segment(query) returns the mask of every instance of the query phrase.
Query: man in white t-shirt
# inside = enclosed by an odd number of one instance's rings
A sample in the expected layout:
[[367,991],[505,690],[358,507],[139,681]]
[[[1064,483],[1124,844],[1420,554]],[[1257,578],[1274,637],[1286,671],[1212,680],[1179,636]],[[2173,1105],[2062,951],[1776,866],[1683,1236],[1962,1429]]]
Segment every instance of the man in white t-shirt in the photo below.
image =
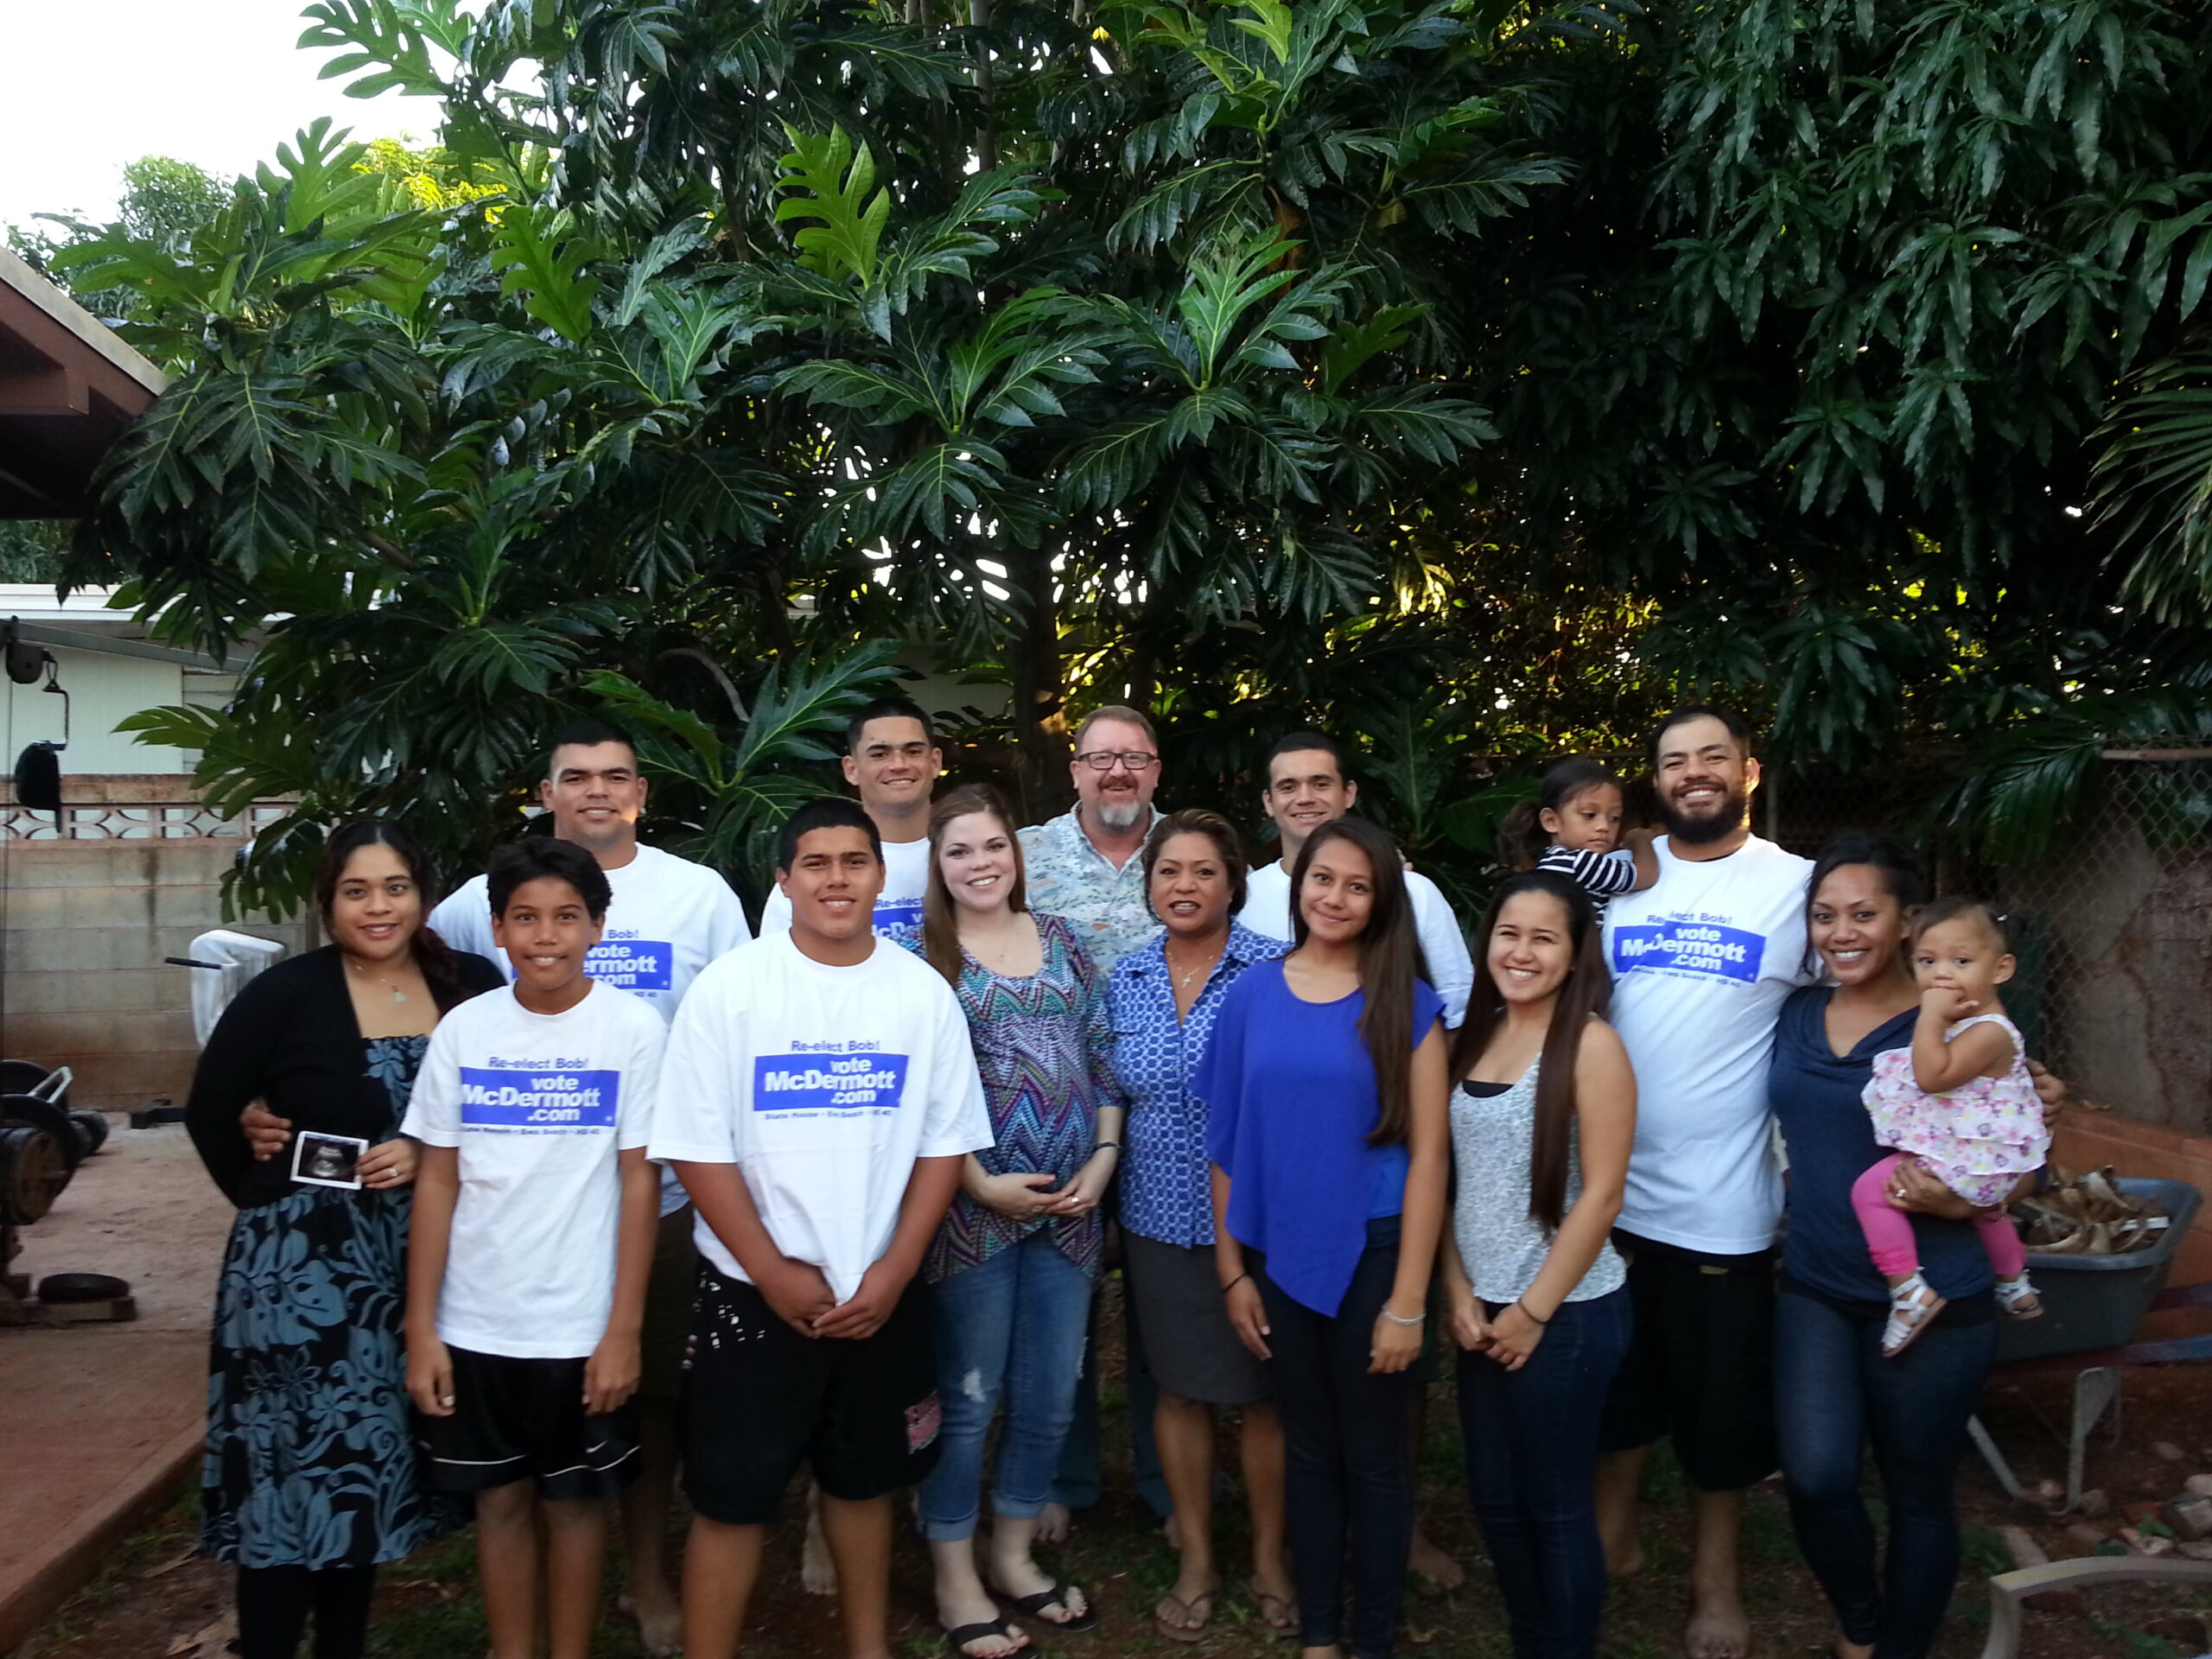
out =
[[[715,870],[639,842],[636,828],[648,796],[634,745],[621,729],[589,719],[563,728],[552,741],[538,794],[552,817],[553,836],[591,852],[613,891],[603,937],[587,957],[586,971],[593,979],[631,991],[671,1023],[695,977],[709,963],[752,938],[741,902]],[[683,1188],[671,1177],[661,1186],[662,1230],[648,1300],[640,1402],[642,1455],[639,1476],[625,1503],[626,1599],[650,1648],[673,1648],[681,1616],[666,1565],[664,1541],[677,1477],[674,1414],[694,1262]],[[483,955],[513,975],[512,966],[493,938],[485,876],[462,885],[433,910],[429,923],[451,947]]]
[[489,872],[497,936],[516,963],[515,983],[451,1009],[430,1037],[402,1128],[421,1145],[408,1266],[408,1389],[420,1416],[429,1480],[441,1491],[473,1496],[491,1651],[501,1656],[534,1654],[542,1622],[555,1659],[584,1659],[597,1620],[607,1500],[637,1476],[634,1413],[626,1408],[639,1380],[639,1338],[654,1237],[657,1182],[645,1158],[666,1028],[642,1000],[587,976],[584,962],[607,918],[609,883],[584,849],[545,837],[499,848]]
[[1692,1488],[1696,1524],[1688,1649],[1694,1659],[1739,1659],[1750,1643],[1737,1561],[1745,1490],[1775,1469],[1771,1379],[1774,1281],[1771,1251],[1783,1195],[1770,1137],[1767,1076],[1779,1010],[1791,991],[1809,982],[1805,918],[1810,862],[1751,834],[1749,802],[1760,777],[1747,726],[1735,715],[1694,706],[1667,716],[1652,736],[1653,783],[1664,837],[1654,843],[1660,874],[1653,886],[1612,899],[1605,918],[1605,945],[1614,982],[1610,1018],[1627,1048],[1638,1081],[1637,1126],[1617,1236],[1629,1259],[1636,1333],[1606,1403],[1599,1479],[1599,1519],[1613,1570],[1626,1573],[1641,1563],[1636,1532],[1636,1495],[1650,1445],[1669,1434]]
[[[873,918],[875,931],[920,926],[929,868],[928,826],[934,785],[944,769],[942,752],[927,713],[909,700],[896,696],[876,699],[862,708],[849,721],[842,771],[880,837],[885,878]],[[771,888],[761,915],[761,934],[790,929],[792,905],[779,884]]]
[[956,1191],[964,1156],[994,1139],[965,1019],[950,986],[919,957],[874,938],[871,922],[884,871],[875,825],[854,803],[824,798],[803,805],[781,832],[777,880],[791,904],[791,927],[726,956],[705,970],[679,1014],[665,1063],[651,1155],[676,1167],[696,1201],[702,1269],[695,1306],[683,1433],[687,1490],[696,1511],[686,1555],[683,1651],[691,1659],[732,1659],[782,1491],[801,1461],[812,1464],[850,1654],[885,1655],[893,1491],[917,1482],[933,1463],[939,1412],[929,1291],[917,1272]]
[[[587,959],[589,976],[638,994],[671,1023],[690,983],[708,962],[752,938],[740,899],[719,872],[639,842],[636,828],[648,796],[633,743],[619,728],[591,719],[565,728],[551,743],[539,798],[551,816],[554,836],[585,847],[607,874],[613,894],[604,937]],[[480,875],[464,884],[435,907],[429,923],[449,946],[484,956],[513,973],[493,938],[485,877]]]
[[[1250,871],[1246,900],[1236,918],[1262,935],[1286,941],[1293,939],[1290,873],[1308,836],[1320,825],[1350,812],[1359,793],[1341,746],[1321,733],[1300,730],[1281,739],[1268,753],[1262,809],[1279,830],[1282,851],[1279,860]],[[1408,869],[1404,875],[1429,982],[1445,1003],[1445,1023],[1454,1029],[1460,1024],[1474,976],[1469,949],[1448,902],[1431,879]]]

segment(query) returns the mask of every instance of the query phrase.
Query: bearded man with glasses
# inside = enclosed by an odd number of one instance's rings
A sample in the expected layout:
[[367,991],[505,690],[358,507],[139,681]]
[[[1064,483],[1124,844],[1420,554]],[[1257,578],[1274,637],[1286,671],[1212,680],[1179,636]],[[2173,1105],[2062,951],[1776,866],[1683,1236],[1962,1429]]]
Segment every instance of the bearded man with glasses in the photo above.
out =
[[[1132,708],[1111,704],[1091,712],[1076,729],[1071,771],[1078,804],[1070,812],[1019,832],[1025,861],[1028,904],[1033,911],[1067,918],[1103,978],[1120,957],[1148,943],[1164,931],[1147,906],[1141,850],[1160,814],[1152,804],[1160,770],[1156,734],[1147,717]],[[1090,1509],[1103,1493],[1095,1364],[1087,1349],[1073,1422],[1064,1443],[1060,1468],[1034,1535],[1043,1542],[1058,1542],[1067,1535],[1073,1511]],[[1169,1519],[1170,1505],[1151,1429],[1156,1393],[1133,1324],[1126,1343],[1131,1450],[1137,1493],[1156,1516]]]
[[1068,918],[1103,976],[1122,956],[1151,940],[1162,929],[1147,908],[1140,853],[1159,814],[1152,804],[1160,772],[1157,740],[1147,717],[1130,707],[1108,706],[1092,712],[1077,729],[1071,771],[1078,801],[1070,812],[1020,831],[1031,908]]

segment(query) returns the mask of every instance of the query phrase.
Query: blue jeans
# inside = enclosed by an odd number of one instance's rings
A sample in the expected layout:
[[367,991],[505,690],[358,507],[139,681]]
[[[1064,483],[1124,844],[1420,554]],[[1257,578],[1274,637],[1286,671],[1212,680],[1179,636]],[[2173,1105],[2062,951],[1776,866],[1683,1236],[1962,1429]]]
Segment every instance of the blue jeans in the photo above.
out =
[[[1777,1299],[1776,1376],[1779,1446],[1792,1519],[1801,1549],[1827,1597],[1847,1641],[1872,1644],[1878,1659],[1923,1659],[1935,1642],[1956,1579],[1961,1540],[1951,1495],[1967,1424],[1992,1362],[1998,1334],[1994,1323],[1932,1326],[1896,1358],[1882,1357],[1879,1343],[1886,1306],[1871,1303],[1858,1313],[1798,1290],[1786,1288]],[[1859,1492],[1863,1447],[1870,1441],[1888,1503],[1887,1556],[1878,1572],[1875,1531]]]
[[1632,1318],[1629,1293],[1624,1287],[1589,1300],[1560,1304],[1526,1363],[1512,1373],[1483,1353],[1459,1355],[1458,1395],[1469,1486],[1505,1605],[1515,1659],[1586,1659],[1594,1653],[1605,1591],[1605,1563],[1592,1497],[1599,1423],[1607,1391],[1628,1345]]
[[1002,1395],[1007,1407],[991,1499],[994,1514],[1016,1519],[1034,1518],[1045,1506],[1071,1419],[1084,1357],[1093,1287],[1091,1281],[1058,1249],[1046,1228],[979,1265],[954,1274],[934,1287],[940,1400],[943,1413],[938,1461],[919,1488],[920,1529],[932,1541],[969,1538],[976,1529],[987,1436]]

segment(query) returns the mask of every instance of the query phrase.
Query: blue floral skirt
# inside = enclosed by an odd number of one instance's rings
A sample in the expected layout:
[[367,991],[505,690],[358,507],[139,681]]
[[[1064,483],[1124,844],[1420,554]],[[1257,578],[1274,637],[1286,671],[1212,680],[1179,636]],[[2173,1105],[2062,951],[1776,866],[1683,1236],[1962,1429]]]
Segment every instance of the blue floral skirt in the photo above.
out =
[[402,1337],[410,1196],[308,1186],[276,1203],[242,1211],[235,1220],[219,1285],[212,1346],[208,1433],[203,1463],[203,1548],[212,1557],[244,1567],[356,1567],[398,1559],[462,1518],[421,1482],[410,1420]]

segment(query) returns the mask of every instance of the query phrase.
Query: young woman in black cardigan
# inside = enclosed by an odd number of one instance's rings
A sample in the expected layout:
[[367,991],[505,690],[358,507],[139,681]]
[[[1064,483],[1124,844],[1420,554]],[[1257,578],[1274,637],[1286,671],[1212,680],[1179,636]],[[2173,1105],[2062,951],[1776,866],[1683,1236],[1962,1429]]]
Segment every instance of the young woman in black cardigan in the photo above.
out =
[[[212,1346],[208,1439],[203,1465],[203,1548],[238,1568],[239,1652],[247,1659],[291,1659],[312,1614],[317,1659],[358,1659],[364,1650],[375,1565],[404,1556],[450,1519],[417,1483],[401,1346],[407,1223],[416,1147],[396,1135],[431,1028],[450,1007],[505,980],[485,958],[448,951],[423,923],[436,894],[427,860],[399,830],[376,820],[341,828],[329,841],[315,893],[331,945],[277,964],[251,982],[226,1010],[200,1057],[188,1107],[187,1126],[213,1179],[238,1209],[219,1280]],[[291,1133],[292,1145],[275,1157],[256,1158],[240,1115],[257,1101]],[[315,1184],[350,1165],[358,1186]]]

